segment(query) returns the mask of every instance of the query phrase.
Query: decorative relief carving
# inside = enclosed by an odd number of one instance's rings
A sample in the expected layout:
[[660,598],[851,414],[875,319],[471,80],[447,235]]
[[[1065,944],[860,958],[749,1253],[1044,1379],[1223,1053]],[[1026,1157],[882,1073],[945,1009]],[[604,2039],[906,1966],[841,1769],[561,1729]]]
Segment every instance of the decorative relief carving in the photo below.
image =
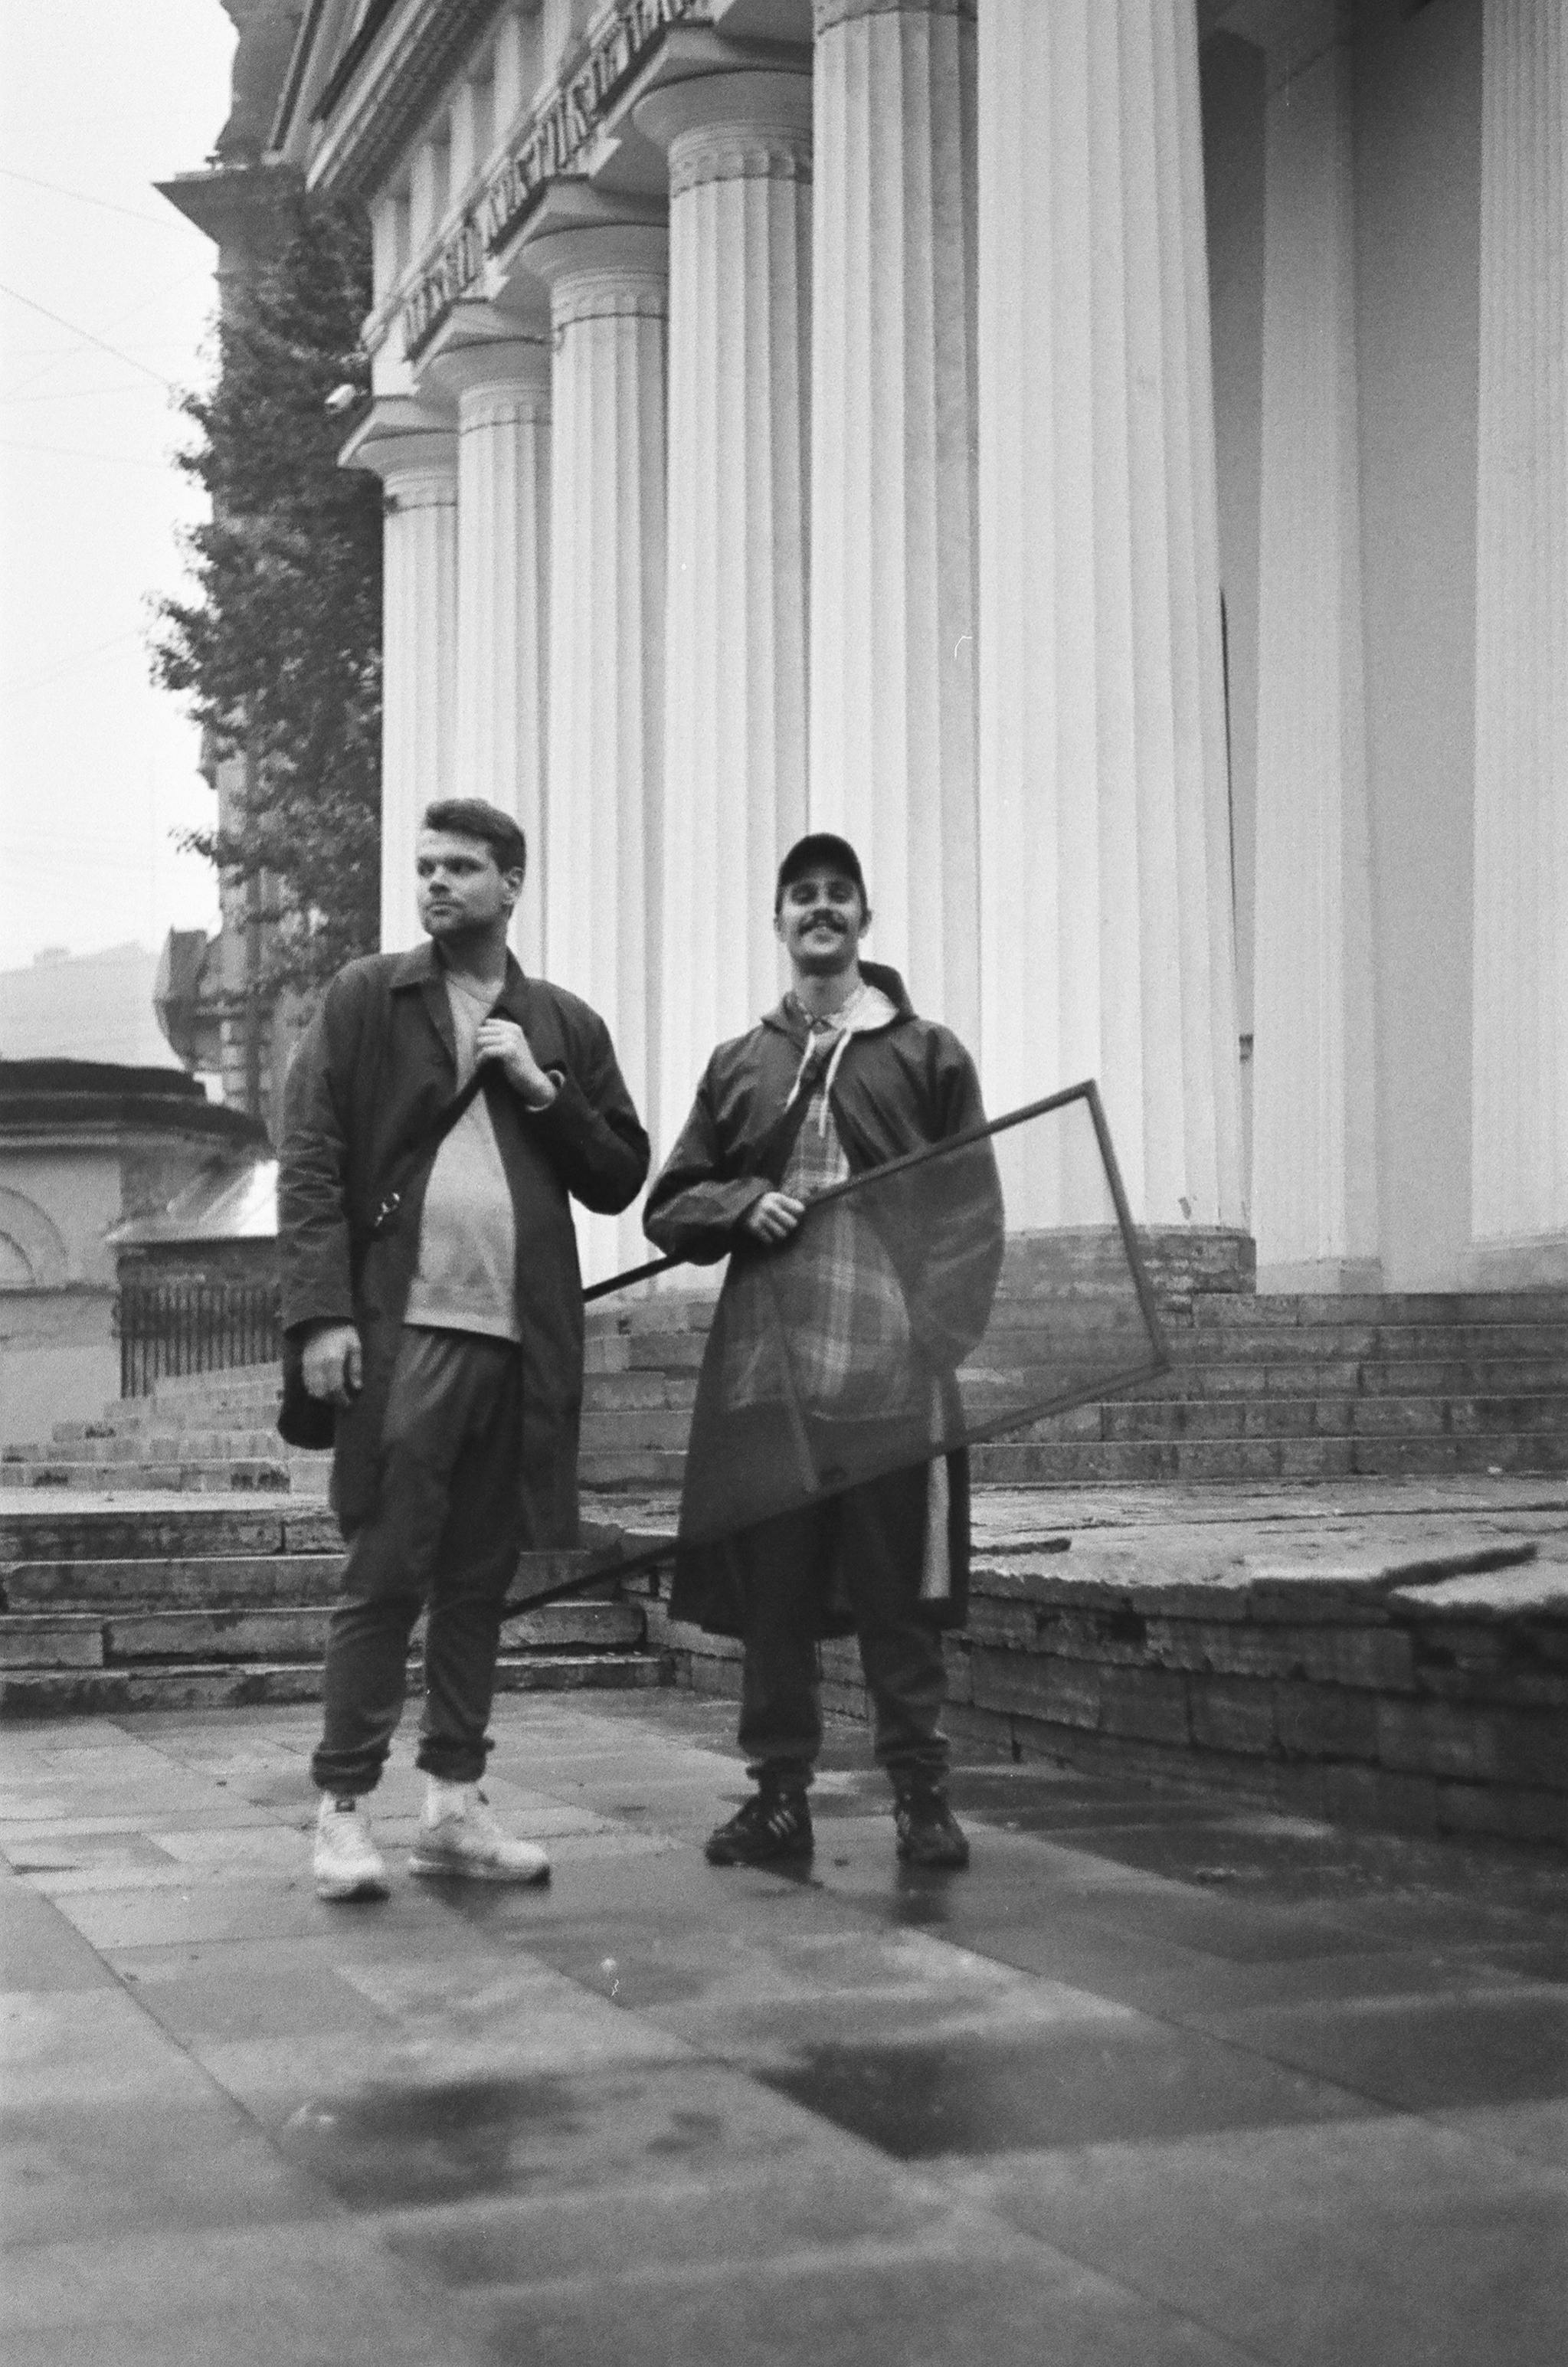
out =
[[673,24],[707,14],[707,0],[625,0],[614,17],[601,28],[574,71],[562,81],[502,163],[403,307],[403,348],[411,360],[418,355],[460,297],[478,280],[487,258],[506,243],[551,182],[574,173],[577,159],[597,130],[605,111],[645,54]]
[[559,281],[554,291],[554,317],[557,344],[563,328],[594,319],[611,318],[648,318],[665,321],[668,311],[667,280],[663,274],[646,273],[633,277],[623,266],[608,269],[574,272]]
[[746,179],[771,179],[810,183],[812,176],[811,137],[795,138],[784,133],[764,133],[743,124],[704,127],[678,135],[670,150],[669,194],[672,200],[692,188],[710,182]]

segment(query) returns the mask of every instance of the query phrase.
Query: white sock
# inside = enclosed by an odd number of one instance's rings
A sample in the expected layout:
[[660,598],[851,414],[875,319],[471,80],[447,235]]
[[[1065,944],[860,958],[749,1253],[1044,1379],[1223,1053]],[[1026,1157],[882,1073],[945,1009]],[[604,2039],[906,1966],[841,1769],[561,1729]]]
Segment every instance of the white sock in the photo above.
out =
[[453,1782],[427,1774],[425,1814],[426,1822],[436,1822],[453,1816],[460,1816],[466,1812],[472,1787],[465,1784]]

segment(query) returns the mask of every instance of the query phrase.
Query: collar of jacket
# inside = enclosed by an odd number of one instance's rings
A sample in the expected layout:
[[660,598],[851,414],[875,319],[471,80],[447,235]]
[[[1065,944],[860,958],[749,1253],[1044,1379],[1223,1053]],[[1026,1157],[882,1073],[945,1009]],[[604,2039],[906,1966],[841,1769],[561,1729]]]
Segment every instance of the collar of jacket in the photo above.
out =
[[[894,968],[869,960],[860,964],[861,979],[882,992],[894,1005],[894,1017],[885,1024],[890,1028],[915,1017],[905,985],[900,974]],[[783,1034],[799,1048],[804,1046],[808,1031],[787,997],[764,1016],[762,1024]],[[869,1029],[866,1033],[879,1033],[884,1030]]]
[[[423,994],[426,1010],[449,1058],[455,1061],[455,1040],[444,972],[433,942],[427,939],[421,945],[409,949],[397,958],[390,979],[391,991],[420,990]],[[526,1027],[528,1017],[527,991],[528,982],[515,957],[507,950],[506,977],[492,1009]]]
[[[392,991],[432,984],[445,985],[445,973],[432,941],[426,940],[423,945],[411,948],[397,957],[390,979]],[[513,954],[508,949],[505,980],[493,1008],[522,1023],[527,1015],[526,991],[528,981]]]

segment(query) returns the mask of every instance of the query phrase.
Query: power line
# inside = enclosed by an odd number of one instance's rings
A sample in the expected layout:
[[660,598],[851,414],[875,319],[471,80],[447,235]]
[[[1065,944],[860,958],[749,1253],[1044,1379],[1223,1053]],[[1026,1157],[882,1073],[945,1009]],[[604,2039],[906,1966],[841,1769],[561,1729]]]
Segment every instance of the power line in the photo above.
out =
[[0,438],[0,449],[43,454],[153,470],[161,473],[168,464],[129,455],[92,450],[85,447],[67,447],[7,438]]
[[[210,266],[203,266],[186,270],[111,317],[107,326],[114,329],[199,277],[211,282]],[[51,357],[4,388],[2,399],[10,400],[23,389],[37,383],[72,357],[70,348],[54,350]],[[146,372],[160,385],[169,384],[158,372]],[[107,347],[118,358],[124,358],[116,347]],[[167,349],[168,340],[163,345],[146,349],[158,350]],[[178,350],[189,350],[182,345]]]
[[116,635],[106,640],[74,651],[40,673],[28,677],[12,677],[0,683],[0,690],[10,696],[19,696],[63,674],[82,670],[82,661],[93,658],[142,638],[142,628]]
[[140,222],[175,232],[196,227],[172,209],[170,217],[156,216],[107,200],[84,191],[0,165],[0,176],[40,189],[64,196],[85,204],[113,212]]
[[7,286],[0,283],[0,292],[66,330],[71,334],[108,353],[165,386],[170,393],[176,391],[172,382],[124,350],[110,344],[92,332],[81,327]]
[[0,394],[0,405],[21,404],[58,403],[79,400],[120,398],[131,395],[146,400],[146,390],[140,386],[121,385],[105,385],[31,394]]

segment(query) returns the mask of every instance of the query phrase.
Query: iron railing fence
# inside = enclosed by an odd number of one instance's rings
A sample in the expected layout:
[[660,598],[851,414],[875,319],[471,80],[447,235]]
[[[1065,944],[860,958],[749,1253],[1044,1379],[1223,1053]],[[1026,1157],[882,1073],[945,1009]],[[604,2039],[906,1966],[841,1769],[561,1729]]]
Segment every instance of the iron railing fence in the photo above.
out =
[[278,1285],[268,1281],[168,1279],[122,1282],[116,1300],[116,1326],[120,1350],[120,1397],[150,1396],[160,1380],[274,1362],[280,1356],[282,1341]]

